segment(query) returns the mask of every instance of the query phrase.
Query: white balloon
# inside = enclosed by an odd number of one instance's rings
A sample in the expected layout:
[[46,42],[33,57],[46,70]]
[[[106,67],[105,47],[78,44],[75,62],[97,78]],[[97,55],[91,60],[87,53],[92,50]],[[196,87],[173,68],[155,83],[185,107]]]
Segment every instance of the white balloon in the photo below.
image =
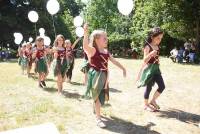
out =
[[49,46],[51,42],[51,39],[47,36],[45,36],[44,39],[44,45]]
[[76,35],[81,38],[82,36],[83,38],[84,33],[84,29],[81,27],[77,27],[75,33],[76,31]]
[[15,38],[15,42],[14,40],[15,44],[19,45],[21,42],[20,40],[16,39]]
[[35,11],[31,11],[28,13],[28,17],[31,22],[36,23],[37,22],[39,17],[37,12]]
[[44,28],[40,28],[39,31],[39,32],[42,36],[43,34],[44,36],[45,30]]
[[15,38],[15,44],[20,44],[23,39],[23,35],[20,33],[15,33],[13,34]]
[[60,8],[60,6],[57,0],[49,0],[47,3],[46,7],[48,12],[52,15],[56,14],[59,10]]
[[29,37],[29,42],[32,42],[33,40],[33,38],[31,37]]
[[74,19],[74,26],[79,27],[83,24],[83,18],[80,16],[76,16]]
[[123,14],[124,15],[128,15],[132,12],[134,5],[133,0],[118,0],[118,3],[117,4],[119,12]]

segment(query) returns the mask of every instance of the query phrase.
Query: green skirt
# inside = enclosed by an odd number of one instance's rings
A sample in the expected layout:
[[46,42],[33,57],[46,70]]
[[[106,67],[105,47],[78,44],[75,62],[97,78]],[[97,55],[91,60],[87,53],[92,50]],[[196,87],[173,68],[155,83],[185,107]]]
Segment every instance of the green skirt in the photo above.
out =
[[69,65],[68,61],[65,59],[63,59],[62,64],[60,59],[59,59],[55,60],[53,62],[53,69],[54,75],[55,77],[60,74],[61,74],[64,79],[66,73],[70,66]]
[[88,73],[88,79],[87,90],[91,92],[92,93],[92,97],[95,102],[98,98],[102,106],[103,105],[104,105],[105,102],[107,97],[105,96],[108,95],[105,89],[104,90],[107,79],[107,74],[106,72],[98,71],[97,71],[92,68],[91,67]]
[[149,64],[143,71],[139,80],[138,87],[138,88],[146,86],[149,82],[151,82],[154,75],[157,74],[161,74],[159,67],[159,64]]
[[36,61],[36,65],[35,72],[38,73],[45,73],[45,75],[48,71],[47,62],[46,64],[46,59],[44,58],[42,59],[38,59],[40,60]]
[[28,58],[22,57],[20,62],[22,62],[20,64],[22,68],[22,69],[26,69],[28,65]]
[[52,62],[53,60],[53,55],[51,54],[47,54],[46,57],[47,62]]
[[88,73],[89,69],[89,64],[88,60],[84,59],[83,64],[81,68],[81,72],[86,73]]
[[18,60],[18,65],[21,66],[22,58],[23,57],[19,57]]

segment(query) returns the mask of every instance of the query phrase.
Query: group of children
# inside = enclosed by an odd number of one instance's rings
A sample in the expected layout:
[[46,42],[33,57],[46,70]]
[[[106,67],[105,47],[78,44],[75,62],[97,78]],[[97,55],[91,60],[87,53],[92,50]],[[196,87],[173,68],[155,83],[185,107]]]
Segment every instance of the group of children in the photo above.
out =
[[[108,61],[111,61],[115,65],[121,69],[124,77],[126,77],[126,69],[116,59],[112,57],[107,48],[108,46],[108,42],[107,33],[102,30],[94,30],[89,37],[88,27],[86,23],[84,26],[83,51],[84,49],[84,64],[82,70],[85,75],[85,82],[84,82],[87,86],[86,95],[91,93],[93,101],[94,114],[96,115],[97,125],[101,128],[107,127],[105,126],[107,125],[103,122],[100,110],[101,107],[104,103],[109,97],[109,80]],[[68,77],[70,81],[72,73],[68,71],[73,69],[74,60],[73,51],[76,44],[80,39],[76,40],[72,46],[70,40],[65,40],[63,35],[58,35],[55,40],[53,49],[45,48],[43,38],[38,37],[35,42],[36,47],[31,51],[28,43],[25,48],[23,45],[20,52],[21,58],[21,66],[28,65],[27,62],[35,62],[36,71],[39,75],[39,86],[41,87],[46,86],[45,81],[46,75],[47,77],[49,67],[53,61],[54,74],[57,78],[57,82],[58,92],[61,93],[63,89],[63,83],[66,77]],[[144,109],[153,112],[158,111],[160,108],[156,101],[165,88],[165,85],[159,67],[159,58],[160,46],[159,46],[163,36],[163,33],[160,28],[157,27],[152,29],[149,33],[147,40],[145,39],[143,64],[138,74],[137,80],[139,84],[138,87],[145,87],[144,100]],[[158,88],[153,97],[151,101],[149,101],[149,96],[154,83],[158,83]],[[29,69],[30,70],[31,64],[30,64]],[[31,71],[26,72],[28,73]]]
[[70,40],[65,40],[64,36],[62,35],[58,35],[55,40],[54,42],[54,46],[53,47],[44,45],[44,38],[38,36],[35,41],[34,46],[29,42],[24,44],[18,49],[19,61],[19,65],[21,66],[22,70],[22,74],[25,74],[25,70],[27,70],[27,74],[29,78],[30,76],[30,71],[33,65],[35,73],[38,74],[38,86],[42,88],[46,87],[46,85],[45,80],[49,72],[51,67],[53,68],[54,76],[57,77],[57,84],[58,92],[61,93],[63,88],[63,83],[67,77],[68,80],[66,81],[71,82],[73,66],[74,66],[74,54],[73,50],[76,45],[80,39],[79,37],[72,46]]

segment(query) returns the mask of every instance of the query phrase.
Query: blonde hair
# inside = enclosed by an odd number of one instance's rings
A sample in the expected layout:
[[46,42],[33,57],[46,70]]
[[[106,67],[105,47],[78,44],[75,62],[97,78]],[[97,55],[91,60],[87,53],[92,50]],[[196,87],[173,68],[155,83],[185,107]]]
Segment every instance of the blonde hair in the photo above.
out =
[[90,40],[89,44],[94,47],[97,48],[97,45],[95,40],[100,38],[100,36],[104,35],[102,34],[107,34],[105,31],[101,30],[94,30],[90,36]]
[[[35,39],[35,44],[37,47],[37,42],[44,41],[44,38],[40,36],[37,36],[36,41]],[[44,46],[44,43],[43,44]]]
[[54,43],[54,47],[57,47],[58,45],[58,40],[57,42],[58,38],[62,38],[63,40],[62,48],[63,46],[64,48],[65,43],[65,39],[63,35],[59,34],[60,35],[57,35],[55,40]]
[[67,39],[66,41],[65,39],[65,43],[68,43],[66,44],[70,43],[71,45],[71,41]]

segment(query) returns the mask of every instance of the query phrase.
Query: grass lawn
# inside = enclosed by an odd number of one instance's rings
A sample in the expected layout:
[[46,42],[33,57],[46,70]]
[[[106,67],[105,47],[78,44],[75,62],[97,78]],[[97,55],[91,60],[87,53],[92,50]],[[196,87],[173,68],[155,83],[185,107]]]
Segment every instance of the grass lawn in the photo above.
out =
[[[55,79],[51,73],[46,81],[48,88],[44,89],[38,89],[37,80],[21,75],[21,70],[17,63],[15,62],[0,63],[0,132],[7,130],[34,125],[41,124],[47,122],[53,122],[59,130],[61,134],[65,134],[68,132],[74,134],[115,134],[119,133],[124,134],[194,134],[200,134],[200,129],[198,125],[200,121],[200,66],[196,65],[182,65],[172,63],[169,59],[161,58],[161,70],[166,86],[165,90],[159,99],[159,103],[161,107],[161,111],[157,113],[151,113],[143,110],[143,89],[137,89],[134,82],[137,73],[141,64],[141,60],[123,59],[118,59],[127,69],[127,78],[123,78],[121,70],[111,64],[109,65],[110,71],[110,101],[106,104],[102,110],[103,114],[107,119],[106,123],[109,126],[105,129],[101,129],[96,126],[95,118],[93,114],[92,105],[92,100],[81,99],[85,91],[85,86],[81,85],[83,79],[83,75],[80,71],[82,63],[82,59],[76,59],[73,73],[72,84],[66,83],[64,85],[64,95],[58,95],[57,92]],[[156,89],[156,85],[151,93],[151,96]]]

